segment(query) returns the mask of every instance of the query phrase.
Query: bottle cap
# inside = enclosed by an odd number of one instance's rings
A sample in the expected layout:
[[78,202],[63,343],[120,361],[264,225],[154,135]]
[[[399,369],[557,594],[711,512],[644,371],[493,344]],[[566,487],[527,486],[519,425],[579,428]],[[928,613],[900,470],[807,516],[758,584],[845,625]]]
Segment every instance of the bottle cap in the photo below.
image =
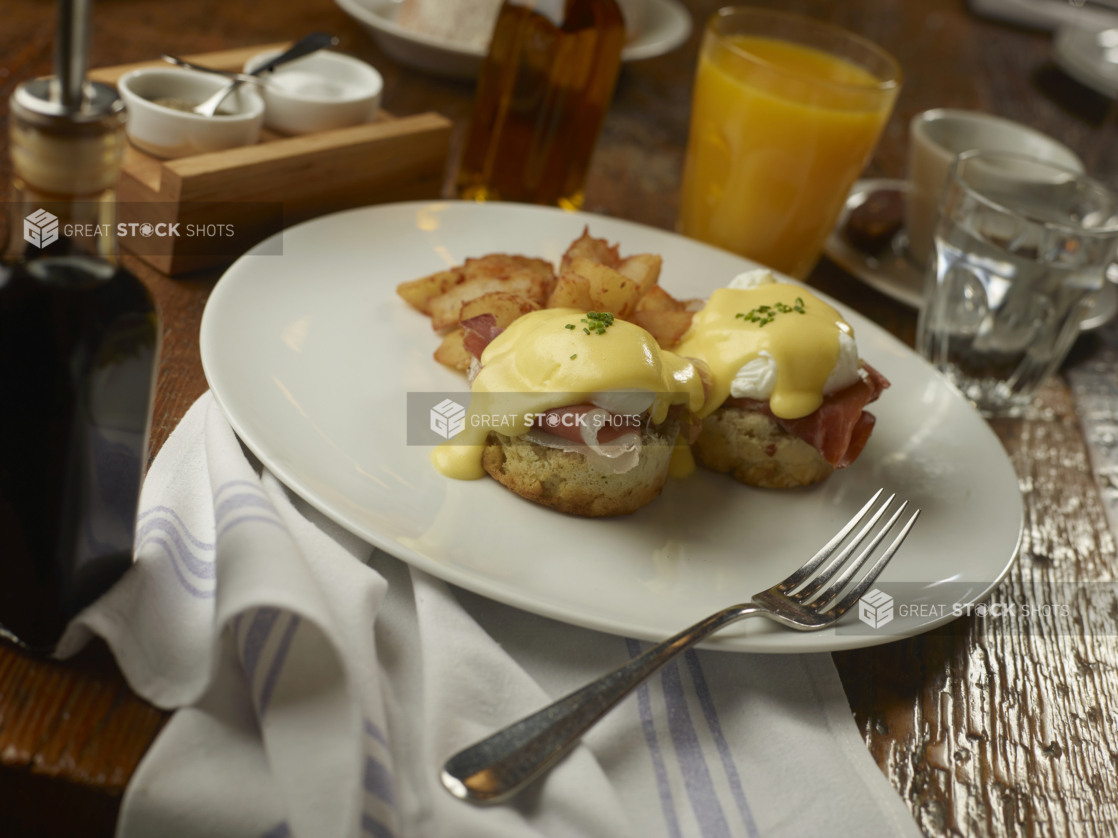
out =
[[52,89],[57,84],[53,76],[24,82],[17,87],[10,100],[10,153],[14,175],[37,192],[59,195],[86,195],[112,188],[119,176],[124,144],[125,105],[112,87],[86,80],[80,107],[70,108],[63,105]]
[[113,87],[98,82],[84,81],[84,94],[79,108],[73,108],[63,104],[59,92],[59,83],[55,77],[44,77],[24,82],[17,86],[10,100],[11,113],[23,121],[52,133],[98,133],[120,127],[126,120],[125,104]]

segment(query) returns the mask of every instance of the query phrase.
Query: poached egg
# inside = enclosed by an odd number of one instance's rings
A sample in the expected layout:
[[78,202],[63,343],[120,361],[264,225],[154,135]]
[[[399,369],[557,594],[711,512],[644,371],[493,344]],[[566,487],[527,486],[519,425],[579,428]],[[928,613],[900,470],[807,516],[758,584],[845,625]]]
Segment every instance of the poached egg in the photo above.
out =
[[518,318],[486,347],[481,356],[481,367],[472,384],[470,404],[461,433],[432,450],[432,462],[441,474],[455,479],[478,479],[485,475],[481,462],[486,440],[491,430],[513,438],[532,432],[536,418],[551,409],[582,404],[594,404],[612,411],[641,412],[648,410],[651,423],[662,423],[673,405],[680,404],[697,414],[704,402],[703,383],[694,365],[675,353],[662,350],[650,333],[632,323],[616,319],[601,331],[584,328],[585,311],[560,308],[536,311]]
[[768,401],[773,414],[784,419],[798,419],[813,412],[821,406],[824,396],[846,388],[860,379],[858,352],[852,329],[835,309],[800,286],[778,282],[771,272],[762,268],[738,275],[724,288],[714,292],[674,351],[680,355],[704,361],[712,371],[712,392],[699,417],[709,415],[731,397]]

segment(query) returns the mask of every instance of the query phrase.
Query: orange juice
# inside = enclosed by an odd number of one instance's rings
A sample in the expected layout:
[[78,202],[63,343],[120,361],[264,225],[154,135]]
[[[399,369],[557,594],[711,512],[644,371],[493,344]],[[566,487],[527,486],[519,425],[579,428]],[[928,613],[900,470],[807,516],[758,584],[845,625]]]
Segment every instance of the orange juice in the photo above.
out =
[[679,220],[680,232],[741,254],[799,279],[810,272],[852,186],[871,155],[899,90],[899,71],[885,79],[848,60],[822,50],[778,38],[714,32],[716,19],[708,30],[697,73]]

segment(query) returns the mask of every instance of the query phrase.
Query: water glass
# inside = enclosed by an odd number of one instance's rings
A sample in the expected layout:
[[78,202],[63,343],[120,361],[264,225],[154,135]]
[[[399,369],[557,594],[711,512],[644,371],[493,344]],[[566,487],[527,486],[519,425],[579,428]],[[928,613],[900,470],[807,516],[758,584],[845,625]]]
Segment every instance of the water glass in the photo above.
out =
[[1058,368],[1079,333],[1079,324],[1101,286],[1118,244],[1118,196],[1092,178],[1051,162],[1007,152],[971,151],[960,155],[953,165],[942,196],[917,330],[917,349],[946,376],[986,415],[1020,415],[1039,385]]

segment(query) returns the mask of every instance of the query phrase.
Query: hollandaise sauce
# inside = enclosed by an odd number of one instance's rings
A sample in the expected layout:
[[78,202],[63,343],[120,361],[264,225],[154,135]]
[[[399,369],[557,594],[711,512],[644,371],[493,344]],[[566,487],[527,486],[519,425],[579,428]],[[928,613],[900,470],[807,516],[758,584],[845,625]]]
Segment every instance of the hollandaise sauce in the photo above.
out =
[[824,385],[839,360],[839,332],[853,336],[852,329],[834,308],[798,286],[777,283],[764,285],[747,290],[721,289],[714,292],[704,308],[698,312],[675,352],[683,357],[700,359],[710,366],[713,382],[712,391],[699,417],[704,417],[720,407],[730,394],[731,383],[744,365],[765,353],[775,361],[776,377],[769,404],[774,416],[795,420],[813,412],[822,405]]
[[671,406],[679,403],[696,413],[703,407],[703,384],[693,365],[675,353],[662,351],[650,333],[627,321],[615,320],[607,327],[590,329],[586,323],[587,313],[574,309],[547,309],[528,314],[518,319],[487,346],[481,357],[482,369],[474,380],[464,428],[458,435],[432,450],[432,462],[443,475],[458,479],[477,479],[485,475],[481,460],[487,436],[493,430],[507,436],[520,436],[532,428],[536,416],[550,409],[591,402],[595,395],[609,391],[643,391],[651,395],[650,420],[654,425],[664,421]]

